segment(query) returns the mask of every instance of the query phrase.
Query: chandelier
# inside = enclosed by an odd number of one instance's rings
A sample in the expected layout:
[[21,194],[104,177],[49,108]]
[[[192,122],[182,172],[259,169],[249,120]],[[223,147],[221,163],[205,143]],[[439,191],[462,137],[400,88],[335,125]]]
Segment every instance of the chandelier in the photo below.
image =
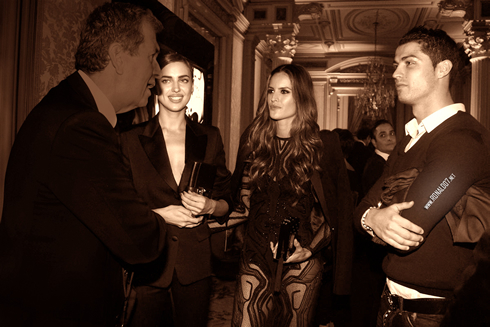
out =
[[376,19],[374,23],[374,33],[375,37],[374,44],[374,56],[368,64],[366,71],[366,80],[362,91],[357,95],[356,102],[356,109],[362,112],[363,116],[373,120],[388,118],[388,110],[394,106],[395,102],[395,93],[393,85],[390,81],[391,77],[390,73],[386,71],[386,66],[382,63],[381,58],[377,58],[377,29],[379,24],[378,19],[378,10],[376,13]]

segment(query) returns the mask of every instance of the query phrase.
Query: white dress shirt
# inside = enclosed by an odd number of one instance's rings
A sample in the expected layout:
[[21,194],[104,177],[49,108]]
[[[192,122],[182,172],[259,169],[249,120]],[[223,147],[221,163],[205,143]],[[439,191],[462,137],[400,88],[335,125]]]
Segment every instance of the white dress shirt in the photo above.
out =
[[418,125],[416,118],[414,118],[408,122],[405,126],[405,131],[406,135],[410,135],[412,138],[410,142],[406,145],[405,152],[406,152],[420,139],[423,134],[428,133],[432,131],[446,120],[454,115],[459,111],[465,111],[465,106],[461,103],[457,103],[442,108],[430,115],[424,119]]
[[117,118],[114,107],[107,97],[93,81],[87,74],[80,70],[78,72],[84,81],[87,85],[96,103],[99,112],[103,114],[113,127],[115,127],[117,122]]
[[386,162],[388,159],[390,154],[383,152],[382,152],[377,149],[375,149],[375,153],[382,157]]

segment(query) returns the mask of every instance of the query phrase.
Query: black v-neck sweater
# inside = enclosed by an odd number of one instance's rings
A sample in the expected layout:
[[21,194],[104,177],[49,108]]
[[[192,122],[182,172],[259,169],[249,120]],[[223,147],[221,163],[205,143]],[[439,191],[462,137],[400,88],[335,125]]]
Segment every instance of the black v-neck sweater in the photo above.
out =
[[419,173],[408,188],[397,193],[390,204],[402,201],[414,201],[414,207],[403,211],[401,215],[424,229],[424,240],[418,247],[414,247],[407,251],[399,251],[389,246],[389,252],[383,262],[383,269],[388,277],[394,281],[423,293],[446,297],[452,294],[455,287],[461,279],[463,270],[473,262],[473,253],[474,243],[454,243],[452,232],[445,217],[471,186],[475,186],[490,195],[490,133],[470,115],[460,111],[432,131],[423,135],[411,149],[405,152],[405,148],[411,137],[407,135],[397,146],[390,157],[382,177],[378,181],[356,209],[355,216],[355,224],[360,230],[360,217],[371,206],[375,206],[381,198],[385,181],[387,177],[416,168]]

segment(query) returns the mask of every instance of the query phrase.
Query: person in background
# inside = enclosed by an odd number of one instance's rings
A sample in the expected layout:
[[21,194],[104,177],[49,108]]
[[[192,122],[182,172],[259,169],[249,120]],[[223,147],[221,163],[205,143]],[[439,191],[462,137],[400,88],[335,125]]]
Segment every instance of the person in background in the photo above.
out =
[[[241,255],[232,321],[232,326],[310,326],[313,320],[317,297],[321,281],[324,261],[321,251],[331,243],[334,269],[334,292],[343,294],[349,292],[352,243],[350,210],[352,202],[346,170],[338,138],[334,132],[319,130],[311,76],[302,66],[291,64],[279,66],[273,70],[267,81],[267,88],[261,99],[256,117],[242,136],[237,158],[237,163],[232,180],[232,194],[238,196],[243,188],[250,192],[243,201],[250,208],[244,245]],[[294,247],[281,265],[281,259],[274,259],[277,252],[281,225],[289,226],[288,221],[298,221],[291,238]]]
[[361,172],[356,171],[353,166],[349,163],[349,159],[353,154],[354,148],[356,143],[360,143],[355,140],[353,134],[347,129],[343,129],[337,128],[332,131],[338,134],[345,163],[347,170],[351,190],[353,194],[354,199],[354,203],[358,203],[364,194],[362,190],[361,177]]
[[[123,162],[115,130],[116,114],[128,111],[146,104],[159,69],[156,59],[159,52],[156,34],[163,26],[148,10],[130,4],[107,3],[92,11],[81,32],[79,45],[75,57],[76,71],[52,89],[29,114],[17,135],[10,155],[5,182],[5,196],[2,220],[0,226],[0,320],[2,326],[74,326],[113,327],[121,314],[124,300],[123,281],[123,268],[130,270],[138,265],[151,263],[159,258],[164,249],[166,229],[162,208],[151,210],[135,191],[131,176]],[[198,218],[189,218],[189,222],[195,223]]]
[[[351,155],[349,157],[348,162],[351,164],[355,171],[357,171],[362,180],[362,174],[368,159],[373,155],[374,149],[371,143],[371,128],[367,127],[361,127],[354,136],[355,141]],[[364,194],[360,194],[359,200],[362,199]]]
[[361,142],[364,146],[369,147],[370,147],[371,143],[370,144],[372,137],[372,129],[366,126],[362,126],[364,127],[359,128],[355,134],[355,139],[357,142]]
[[[351,299],[351,307],[356,308],[352,313],[352,326],[359,326],[372,327],[376,325],[376,319],[381,296],[385,282],[385,275],[382,269],[382,261],[386,253],[386,247],[372,242],[363,233],[355,232],[354,237],[353,289]],[[396,144],[396,139],[394,130],[390,122],[386,120],[377,120],[374,124],[371,130],[371,142],[374,147],[375,151],[371,157],[367,161],[362,177],[363,194],[366,194],[372,186],[382,174],[388,158]]]
[[394,129],[391,123],[386,120],[379,120],[375,122],[371,131],[371,142],[375,149],[373,155],[368,160],[362,174],[362,183],[363,193],[366,194],[383,173],[384,167],[389,156],[393,150],[396,144],[396,137]]
[[416,27],[409,31],[400,41],[395,53],[395,66],[394,77],[399,100],[411,106],[415,118],[406,124],[406,135],[395,148],[389,158],[383,174],[364,198],[354,213],[354,222],[358,230],[371,236],[374,241],[385,244],[389,251],[383,261],[383,269],[387,277],[378,314],[377,326],[439,326],[455,292],[455,288],[462,282],[464,270],[475,262],[474,248],[490,225],[488,210],[490,187],[490,132],[469,114],[464,112],[464,105],[453,101],[449,88],[459,72],[462,56],[456,44],[443,30]]
[[[141,327],[172,326],[186,327],[207,325],[211,287],[211,257],[210,232],[206,217],[213,214],[221,224],[225,222],[231,205],[229,190],[231,175],[226,166],[224,147],[218,128],[199,124],[185,115],[187,106],[193,91],[193,67],[186,58],[176,53],[170,53],[158,56],[158,62],[161,68],[156,84],[153,103],[159,108],[158,114],[148,121],[121,135],[121,147],[132,173],[135,187],[139,195],[153,208],[164,207],[162,215],[167,224],[167,247],[163,261],[135,272],[133,285],[136,293],[136,300],[129,326]],[[217,167],[211,194],[203,194],[187,191],[190,177],[194,161]],[[194,224],[182,227],[187,220],[195,220]]]

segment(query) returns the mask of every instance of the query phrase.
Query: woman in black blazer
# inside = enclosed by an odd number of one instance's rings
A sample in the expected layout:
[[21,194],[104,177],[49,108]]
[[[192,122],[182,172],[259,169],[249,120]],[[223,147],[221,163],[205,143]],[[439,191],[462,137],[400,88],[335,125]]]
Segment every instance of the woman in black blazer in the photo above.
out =
[[[121,134],[121,146],[132,172],[135,187],[139,194],[152,208],[165,207],[166,211],[163,217],[168,225],[167,236],[167,249],[159,262],[151,266],[147,265],[136,271],[133,284],[136,295],[134,309],[130,317],[129,326],[206,326],[211,288],[211,264],[210,231],[206,221],[207,215],[213,215],[221,224],[226,220],[229,207],[229,189],[231,174],[225,164],[225,154],[219,128],[202,125],[186,117],[185,110],[193,89],[193,72],[191,64],[179,54],[171,53],[160,57],[161,76],[157,79],[155,101],[159,108],[159,113],[149,121]],[[211,165],[217,169],[211,197],[186,191],[194,161]]]

